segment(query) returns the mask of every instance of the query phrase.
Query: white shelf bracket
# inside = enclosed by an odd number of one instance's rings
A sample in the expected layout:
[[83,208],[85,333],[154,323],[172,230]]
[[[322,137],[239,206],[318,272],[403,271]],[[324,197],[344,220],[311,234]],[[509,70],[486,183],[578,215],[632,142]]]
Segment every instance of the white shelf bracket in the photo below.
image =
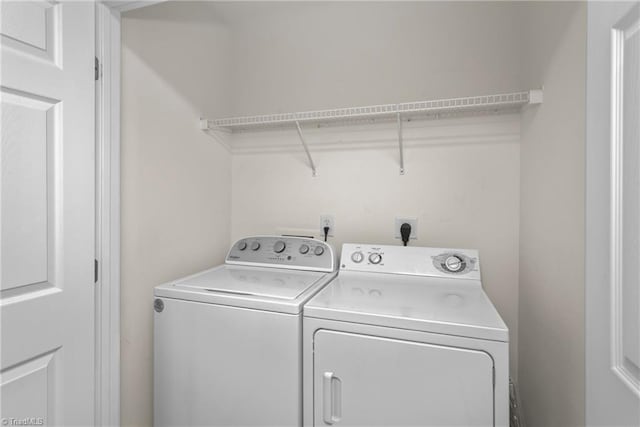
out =
[[399,149],[400,171],[400,175],[405,175],[404,160],[404,155],[403,138],[401,113],[398,109],[397,115],[398,137]]
[[316,167],[309,150],[301,128],[300,124],[298,120],[295,120],[296,128],[300,139],[309,162],[309,164],[312,170],[312,176],[315,177],[317,176],[317,171]]

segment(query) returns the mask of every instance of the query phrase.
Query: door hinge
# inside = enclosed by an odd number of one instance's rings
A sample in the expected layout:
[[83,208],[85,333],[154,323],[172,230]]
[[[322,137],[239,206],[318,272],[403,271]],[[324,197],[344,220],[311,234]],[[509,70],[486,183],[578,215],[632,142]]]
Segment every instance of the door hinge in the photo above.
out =
[[99,269],[98,260],[96,259],[94,259],[94,283],[97,283],[98,281],[98,275]]
[[100,76],[100,65],[99,61],[97,57],[95,57],[94,68],[94,75],[95,81],[98,81]]

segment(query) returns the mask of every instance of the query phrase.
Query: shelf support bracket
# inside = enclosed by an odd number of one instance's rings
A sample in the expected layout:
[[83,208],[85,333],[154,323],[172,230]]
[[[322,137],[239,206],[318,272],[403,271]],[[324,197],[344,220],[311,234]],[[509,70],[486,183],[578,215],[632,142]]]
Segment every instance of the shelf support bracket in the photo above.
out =
[[401,175],[405,175],[404,160],[403,134],[401,114],[399,110],[397,112],[398,141],[399,145],[400,174]]
[[309,164],[312,170],[312,176],[315,177],[317,176],[317,171],[316,167],[309,150],[301,128],[300,124],[298,120],[295,120],[296,128],[303,147],[309,162]]

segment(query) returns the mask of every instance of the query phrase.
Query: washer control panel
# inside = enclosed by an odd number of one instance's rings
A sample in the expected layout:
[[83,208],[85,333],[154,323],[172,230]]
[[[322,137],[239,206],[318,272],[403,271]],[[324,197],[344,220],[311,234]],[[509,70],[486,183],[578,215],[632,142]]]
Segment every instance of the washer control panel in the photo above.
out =
[[300,270],[325,271],[330,272],[336,269],[337,264],[334,250],[328,243],[309,238],[282,236],[253,236],[238,240],[231,248],[228,253],[226,259],[226,264],[233,264],[288,268]]
[[409,247],[385,245],[355,244],[343,244],[340,271],[349,271],[376,272],[382,273],[454,278],[464,278],[480,280],[480,272],[478,252],[476,250],[416,247]]

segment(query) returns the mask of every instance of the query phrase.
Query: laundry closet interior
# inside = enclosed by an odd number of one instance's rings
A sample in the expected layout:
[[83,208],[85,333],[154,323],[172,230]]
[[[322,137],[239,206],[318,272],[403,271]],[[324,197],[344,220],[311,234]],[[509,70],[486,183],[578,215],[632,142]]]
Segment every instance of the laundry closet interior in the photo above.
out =
[[509,2],[182,2],[170,1],[126,12],[122,14],[121,101],[121,415],[122,425],[151,425],[153,413],[153,288],[160,284],[222,263],[231,244],[246,236],[274,234],[320,235],[320,215],[330,215],[335,223],[328,240],[338,251],[343,243],[402,244],[395,234],[396,218],[414,218],[416,237],[409,246],[478,249],[482,262],[482,285],[509,329],[509,375],[517,386],[528,424],[543,425],[548,418],[563,426],[584,423],[584,388],[584,250],[586,5],[581,3]]

